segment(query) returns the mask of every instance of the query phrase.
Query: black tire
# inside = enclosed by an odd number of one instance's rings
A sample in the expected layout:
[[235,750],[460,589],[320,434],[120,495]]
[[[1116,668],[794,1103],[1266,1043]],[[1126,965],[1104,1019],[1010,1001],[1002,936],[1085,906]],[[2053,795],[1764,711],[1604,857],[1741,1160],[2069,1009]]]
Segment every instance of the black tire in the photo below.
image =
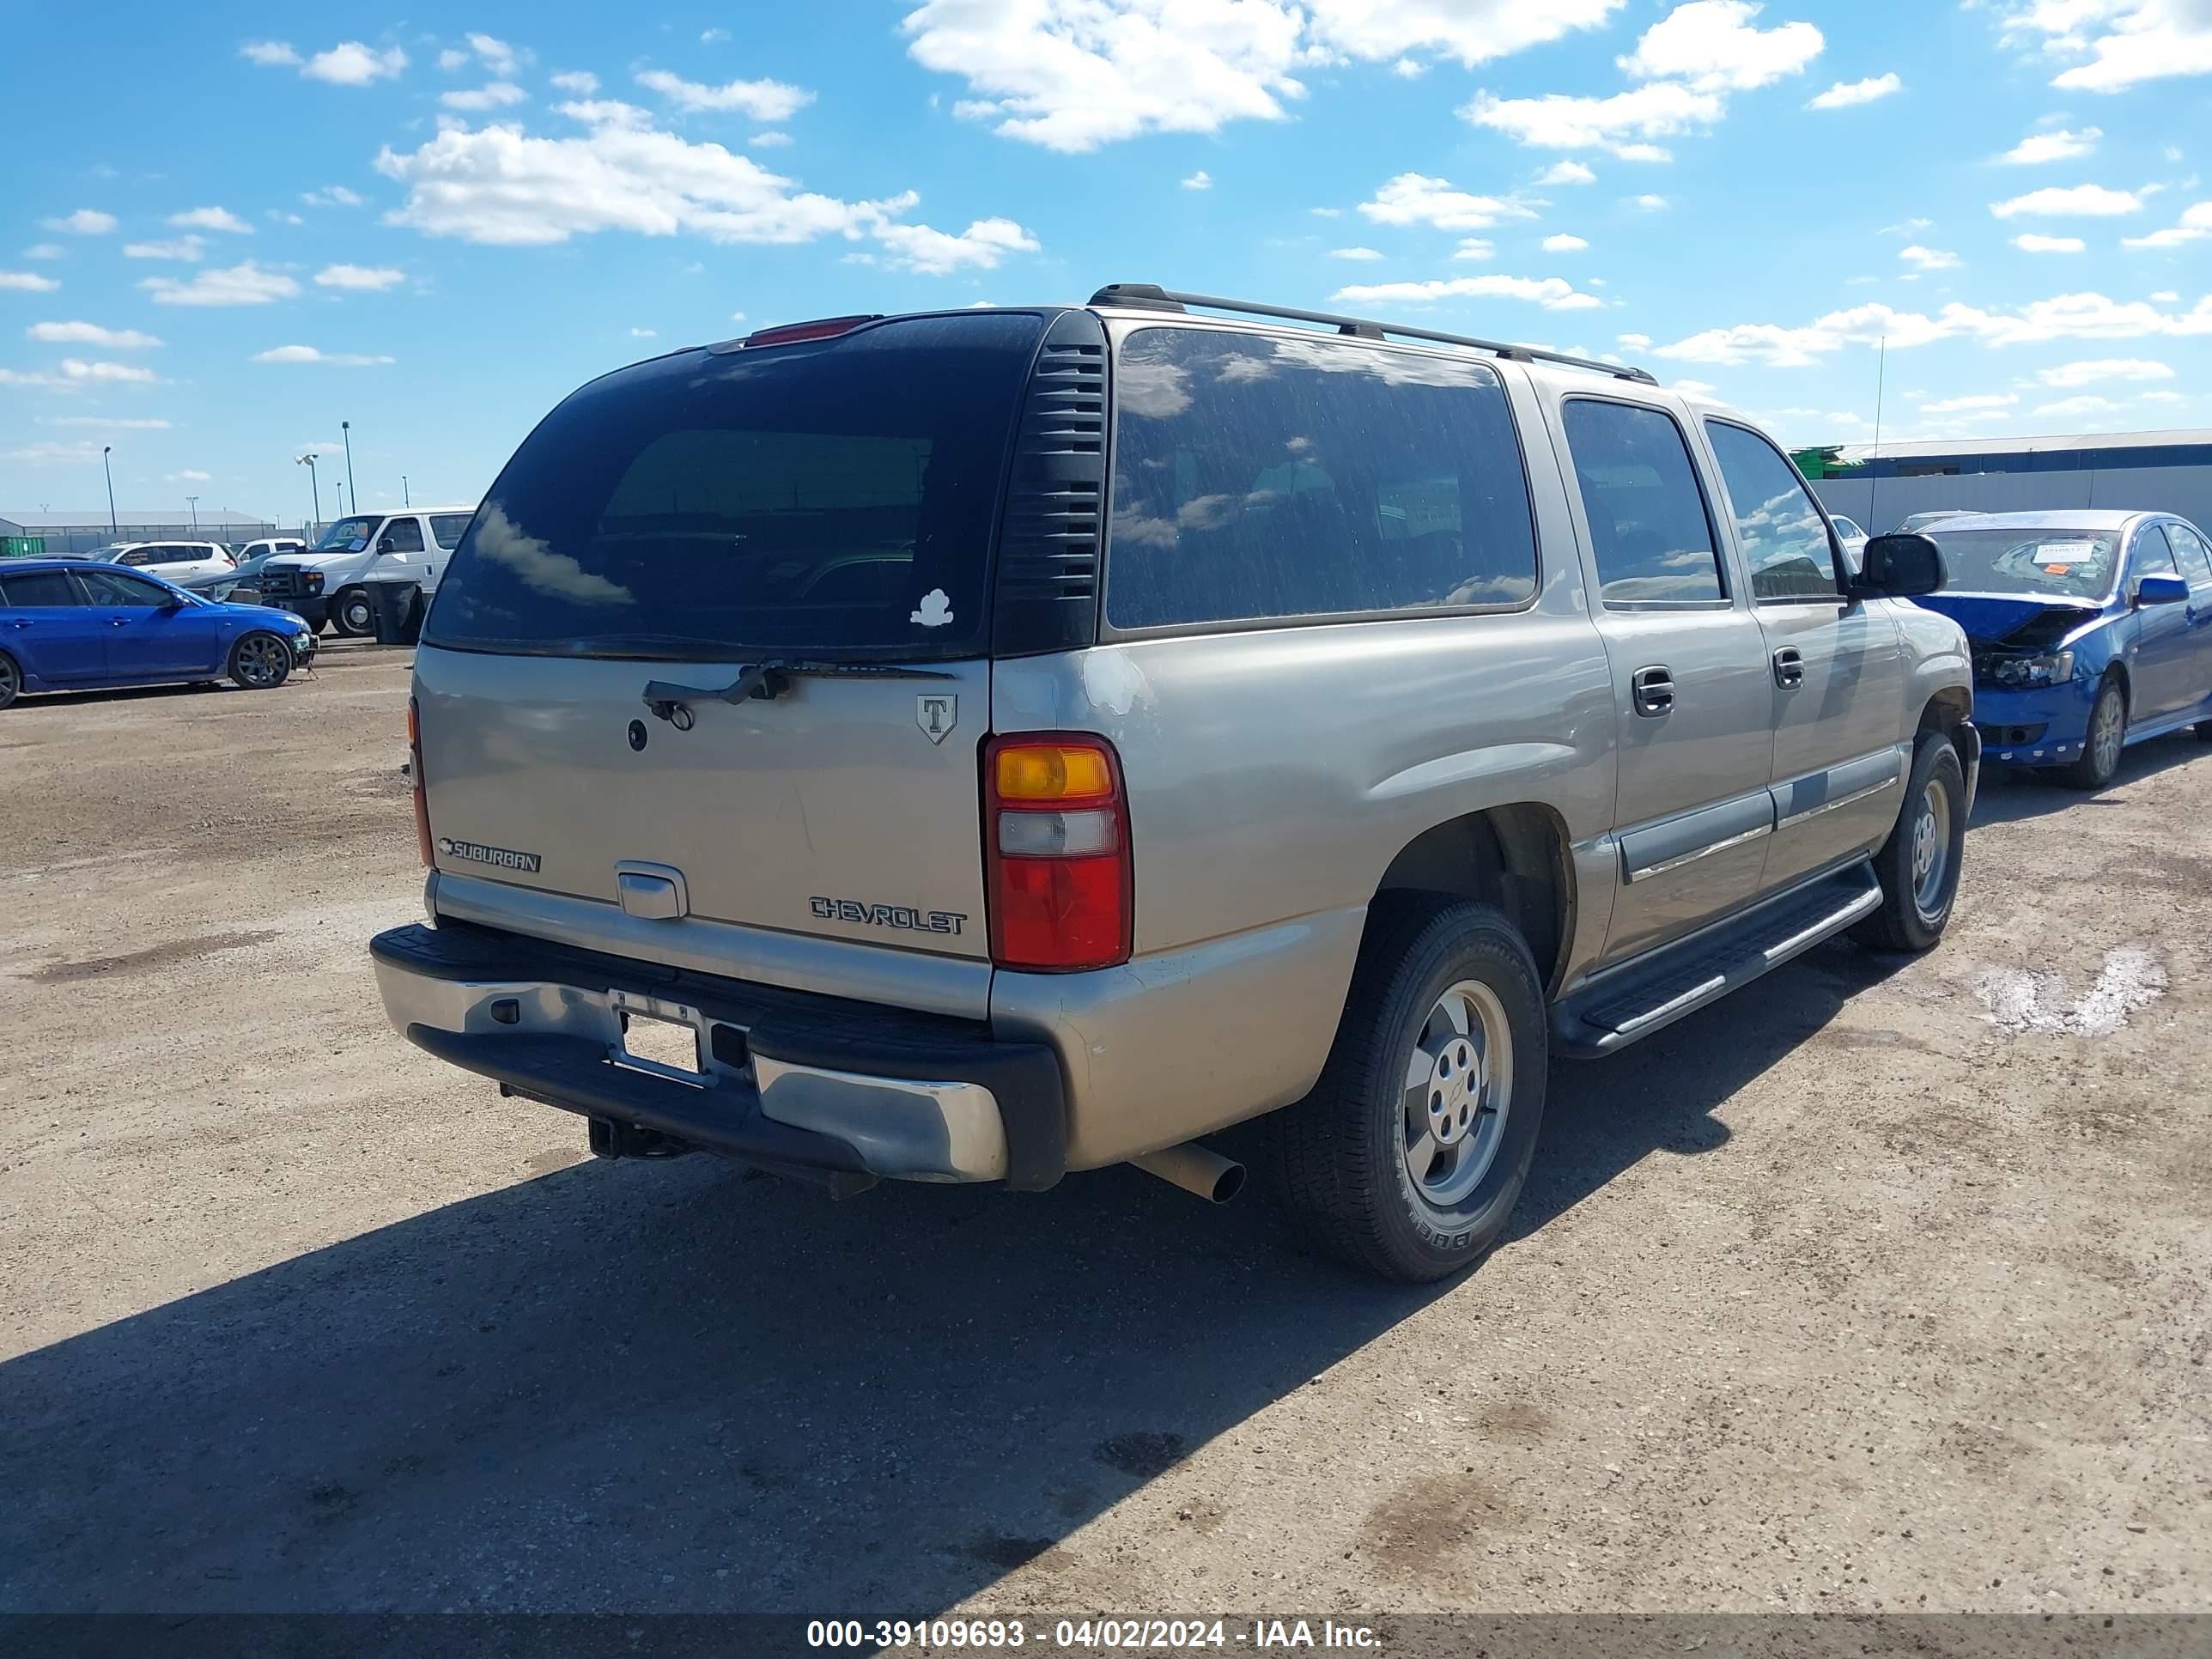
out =
[[2192,734],[2200,741],[2212,744],[2212,721],[2200,721],[2191,727]]
[[[1859,924],[1854,933],[1861,943],[1876,950],[1916,953],[1929,950],[1939,941],[1954,907],[1961,869],[1967,808],[1965,773],[1956,749],[1944,732],[1931,730],[1922,732],[1917,743],[1902,805],[1892,833],[1873,860],[1882,891],[1882,907]],[[1942,868],[1926,878],[1919,863],[1923,819],[1929,815],[1929,791],[1941,790],[1945,799],[1935,813],[1938,821],[1927,842],[1942,860]]]
[[244,635],[234,644],[227,671],[234,683],[246,690],[265,690],[283,685],[294,665],[289,642],[275,634],[258,631]]
[[0,709],[4,709],[11,705],[21,693],[22,686],[22,672],[15,660],[5,652],[0,652]]
[[[2124,748],[2128,708],[2127,691],[2116,675],[2108,674],[2101,684],[2088,720],[2081,757],[2068,766],[2053,769],[2052,776],[2070,787],[2094,792],[2108,786],[2116,773]],[[2108,718],[2109,702],[2116,702],[2120,740],[2106,751],[2100,744],[2097,738],[2103,721]]]
[[[1297,1231],[1312,1247],[1387,1279],[1418,1284],[1446,1277],[1474,1264],[1502,1235],[1526,1181],[1540,1127],[1548,1069],[1548,1030],[1540,978],[1525,942],[1504,916],[1488,907],[1432,896],[1392,896],[1377,901],[1332,1053],[1312,1093],[1267,1120],[1275,1176]],[[1474,1091],[1459,1083],[1456,1139],[1437,1146],[1429,1178],[1449,1201],[1434,1202],[1410,1169],[1419,1125],[1436,1135],[1434,1078],[1417,1086],[1409,1080],[1418,1048],[1430,1054],[1432,1068],[1464,1056],[1472,1042],[1432,1023],[1463,985],[1481,988],[1487,1012],[1468,1008],[1469,1024],[1500,1018],[1510,1054],[1498,1073],[1478,1066]],[[1474,1180],[1464,1192],[1451,1192],[1452,1170]],[[1481,1124],[1486,1116],[1497,1121],[1486,1144]],[[1476,1052],[1496,1055],[1493,1036]]]
[[370,636],[374,631],[374,613],[369,599],[363,589],[349,588],[341,592],[331,601],[330,617],[334,630],[339,636],[356,638]]

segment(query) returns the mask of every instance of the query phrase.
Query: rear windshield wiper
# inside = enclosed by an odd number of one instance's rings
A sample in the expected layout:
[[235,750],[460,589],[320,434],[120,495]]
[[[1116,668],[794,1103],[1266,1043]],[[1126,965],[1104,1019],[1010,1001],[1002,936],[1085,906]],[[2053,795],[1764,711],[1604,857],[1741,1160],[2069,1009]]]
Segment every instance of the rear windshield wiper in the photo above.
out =
[[646,684],[641,697],[654,714],[685,730],[693,720],[688,704],[696,702],[720,702],[736,705],[754,698],[773,701],[789,690],[793,676],[858,678],[950,679],[957,677],[948,672],[897,665],[784,658],[747,665],[733,683],[724,688],[702,688],[656,680]]

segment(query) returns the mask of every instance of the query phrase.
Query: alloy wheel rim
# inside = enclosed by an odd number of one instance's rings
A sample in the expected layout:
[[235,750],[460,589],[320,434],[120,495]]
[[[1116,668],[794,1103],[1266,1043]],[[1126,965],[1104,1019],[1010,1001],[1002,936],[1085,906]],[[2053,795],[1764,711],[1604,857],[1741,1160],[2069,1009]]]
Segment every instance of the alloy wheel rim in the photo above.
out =
[[0,658],[0,701],[3,701],[12,695],[16,688],[16,674],[13,664],[4,658]]
[[246,641],[240,649],[240,671],[250,684],[258,687],[273,683],[276,667],[275,642],[265,638],[257,637]]
[[1404,1072],[1400,1129],[1403,1163],[1413,1188],[1426,1201],[1443,1209],[1457,1206],[1480,1184],[1497,1158],[1510,1105],[1513,1070],[1512,1036],[1502,1002],[1490,988],[1470,979],[1453,984],[1437,998],[1419,1030]]
[[1911,846],[1913,890],[1916,906],[1923,919],[1931,919],[1942,909],[1941,901],[1949,861],[1951,804],[1949,793],[1938,781],[1931,779],[1923,788],[1919,811],[1915,819]]
[[2123,732],[2122,702],[2118,694],[2109,694],[2100,702],[2095,731],[2093,737],[2094,762],[2099,770],[2108,773],[2116,769],[2119,757]]

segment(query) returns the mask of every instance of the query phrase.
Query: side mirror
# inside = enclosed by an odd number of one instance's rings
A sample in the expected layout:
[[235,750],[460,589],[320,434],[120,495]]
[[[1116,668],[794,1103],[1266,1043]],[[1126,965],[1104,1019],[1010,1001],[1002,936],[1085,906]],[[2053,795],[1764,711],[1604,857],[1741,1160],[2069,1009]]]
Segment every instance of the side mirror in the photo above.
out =
[[1940,550],[1932,539],[1918,533],[1898,532],[1869,538],[1863,551],[1861,571],[1850,586],[1855,598],[1914,598],[1938,592],[1947,580]]
[[380,539],[377,545],[379,553],[382,555],[391,555],[397,551],[395,543],[392,538],[386,536]]
[[163,611],[174,611],[185,608],[187,601],[181,593],[172,592],[165,594],[157,608]]
[[2136,604],[2139,606],[2189,603],[2191,596],[2190,586],[2186,580],[2176,574],[2152,574],[2138,578],[2136,587]]

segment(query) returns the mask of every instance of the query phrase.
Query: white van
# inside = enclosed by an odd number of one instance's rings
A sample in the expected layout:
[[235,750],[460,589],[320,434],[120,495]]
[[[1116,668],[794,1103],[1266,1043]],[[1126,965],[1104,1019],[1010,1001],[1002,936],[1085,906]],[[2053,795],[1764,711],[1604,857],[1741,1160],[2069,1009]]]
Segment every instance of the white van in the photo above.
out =
[[476,510],[471,504],[349,516],[331,524],[314,545],[299,553],[272,561],[260,572],[262,602],[295,612],[319,629],[327,622],[339,635],[361,636],[374,632],[374,615],[365,582],[387,577],[417,580],[427,595],[434,590]]

